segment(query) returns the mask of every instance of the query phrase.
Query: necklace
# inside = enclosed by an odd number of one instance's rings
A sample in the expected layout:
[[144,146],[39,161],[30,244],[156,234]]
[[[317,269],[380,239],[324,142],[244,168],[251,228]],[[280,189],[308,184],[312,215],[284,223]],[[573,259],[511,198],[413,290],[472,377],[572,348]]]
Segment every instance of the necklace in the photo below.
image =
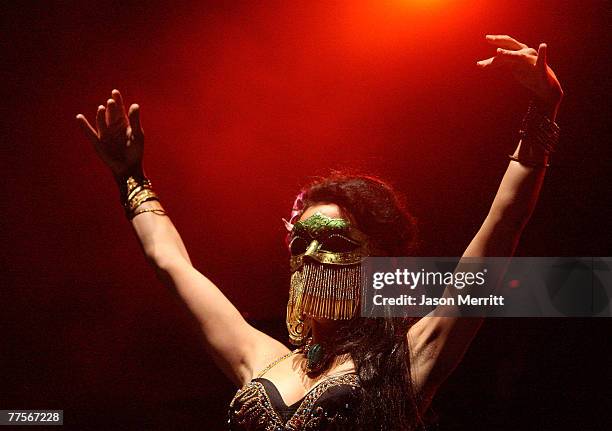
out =
[[302,346],[278,358],[261,370],[257,377],[261,377],[262,376],[273,367],[282,361],[294,354],[301,352],[306,356],[307,360],[306,369],[307,373],[318,371],[322,365],[322,360],[324,352],[322,345],[318,343],[312,343],[312,337],[310,337],[305,345]]
[[262,370],[261,370],[257,376],[259,378],[261,377],[268,371],[273,367],[282,361],[286,359],[292,355],[299,352],[301,348],[298,348],[278,358],[274,361],[268,365]]

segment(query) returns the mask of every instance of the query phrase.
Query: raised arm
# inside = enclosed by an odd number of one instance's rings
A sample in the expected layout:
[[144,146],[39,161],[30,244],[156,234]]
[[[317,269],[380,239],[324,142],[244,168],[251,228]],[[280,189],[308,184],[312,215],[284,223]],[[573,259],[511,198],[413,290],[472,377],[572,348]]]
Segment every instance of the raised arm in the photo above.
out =
[[[551,147],[535,138],[534,133],[526,133],[520,141],[510,161],[489,211],[482,225],[465,251],[463,257],[512,256],[521,234],[533,211],[539,195],[548,162]],[[482,323],[483,318],[464,318],[428,316],[419,320],[410,330],[408,335],[411,348],[412,369],[426,406],[437,388],[458,364]],[[527,118],[528,126],[549,127],[551,134],[555,127],[547,122],[546,118],[554,122],[563,93],[559,83],[546,61],[546,44],[540,44],[538,52],[508,36],[487,36],[487,41],[498,48],[496,56],[477,62],[482,69],[510,68],[517,80],[531,91],[534,97],[533,107]]]
[[250,326],[239,312],[212,282],[193,267],[181,237],[147,182],[143,168],[144,136],[140,123],[139,106],[133,103],[126,116],[121,94],[115,89],[105,105],[99,105],[96,116],[96,129],[92,126],[82,114],[77,115],[77,120],[99,156],[110,169],[120,191],[120,196],[146,259],[155,270],[158,278],[179,295],[200,323],[208,349],[217,363],[230,379],[240,386],[252,378],[252,374],[273,358],[288,351],[285,346]]

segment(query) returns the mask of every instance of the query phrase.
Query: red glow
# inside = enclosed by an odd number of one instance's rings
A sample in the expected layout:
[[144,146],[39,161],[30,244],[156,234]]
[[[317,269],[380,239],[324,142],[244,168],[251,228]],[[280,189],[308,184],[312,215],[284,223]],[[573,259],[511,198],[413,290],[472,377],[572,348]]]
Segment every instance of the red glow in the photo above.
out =
[[[518,1],[450,0],[281,1],[251,2],[205,1],[153,2],[55,2],[52,8],[40,2],[5,2],[5,54],[3,154],[5,236],[2,362],[7,377],[2,384],[3,405],[66,409],[73,429],[143,428],[143,420],[162,429],[220,429],[231,393],[204,347],[198,325],[154,276],[121,209],[115,182],[75,123],[74,114],[85,113],[90,119],[114,87],[121,90],[127,103],[139,102],[146,136],[145,169],[186,246],[195,267],[212,279],[247,318],[284,321],[289,277],[283,225],[299,186],[332,168],[350,167],[387,178],[407,195],[407,203],[419,220],[424,256],[460,256],[485,217],[513,147],[528,98],[509,75],[479,72],[474,63],[492,52],[483,35],[506,32],[533,46],[541,41],[549,43],[549,58],[568,91],[560,117],[565,141],[519,249],[522,255],[606,256],[609,252],[609,126],[609,12],[604,1],[566,2],[550,0],[518,6]],[[534,423],[559,428],[568,423],[601,425],[600,393],[605,393],[607,380],[591,364],[607,366],[609,329],[604,319],[555,319],[519,325],[502,325],[503,349],[526,360],[519,366],[490,366],[491,346],[497,346],[498,330],[485,331],[466,364],[472,394],[484,394],[485,400],[458,397],[440,416],[451,429],[473,426],[473,418],[463,413],[484,400],[494,424],[518,428],[533,421],[531,402],[547,414]],[[502,379],[505,368],[515,370],[522,384],[516,387]],[[496,386],[523,398],[490,400]],[[553,393],[576,393],[560,408]],[[462,392],[463,376],[455,380],[447,394]],[[547,387],[541,384],[549,371],[560,384]],[[528,376],[538,376],[536,392]]]
[[462,2],[449,0],[388,0],[380,1],[354,3],[342,11],[344,15],[343,21],[340,26],[345,33],[349,47],[356,50],[367,49],[372,55],[379,49],[379,55],[417,48],[424,50],[428,49],[430,44],[452,37],[460,37],[460,34],[455,34],[455,28],[469,26],[469,19],[478,13],[478,8],[481,1],[473,0],[467,0]]

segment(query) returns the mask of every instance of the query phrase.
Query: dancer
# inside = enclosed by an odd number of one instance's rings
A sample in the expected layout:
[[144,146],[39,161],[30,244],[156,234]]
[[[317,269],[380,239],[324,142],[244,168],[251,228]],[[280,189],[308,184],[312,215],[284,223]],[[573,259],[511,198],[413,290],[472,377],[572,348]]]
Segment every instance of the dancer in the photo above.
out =
[[[201,325],[209,352],[223,372],[240,388],[231,403],[228,416],[230,430],[298,430],[365,429],[402,430],[417,427],[436,390],[457,365],[483,321],[479,318],[426,317],[416,320],[397,318],[368,319],[359,316],[360,261],[367,256],[397,256],[414,254],[417,226],[396,192],[381,180],[366,176],[334,174],[306,186],[296,198],[291,216],[286,220],[291,276],[287,321],[290,341],[299,347],[293,350],[251,326],[213,283],[195,268],[177,231],[164,210],[143,169],[144,138],[137,104],[132,104],[126,114],[120,91],[114,90],[106,105],[98,106],[94,128],[82,114],[77,115],[78,122],[118,184],[125,212],[141,244],[145,256],[161,280],[180,295]],[[512,155],[489,213],[464,253],[464,257],[511,256],[536,203],[552,151],[558,140],[559,130],[554,120],[564,92],[546,60],[547,45],[541,43],[537,51],[506,35],[488,35],[485,40],[497,48],[494,56],[476,63],[482,70],[510,69],[517,80],[531,91],[533,98],[522,125],[519,144]]]

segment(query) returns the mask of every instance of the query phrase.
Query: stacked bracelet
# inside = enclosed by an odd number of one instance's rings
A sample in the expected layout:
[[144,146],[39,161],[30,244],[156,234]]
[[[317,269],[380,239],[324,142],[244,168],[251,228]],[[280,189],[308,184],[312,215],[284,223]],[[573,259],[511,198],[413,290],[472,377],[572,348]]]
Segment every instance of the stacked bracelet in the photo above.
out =
[[546,156],[555,151],[559,141],[560,130],[558,125],[553,121],[548,118],[546,114],[539,110],[535,102],[531,100],[527,113],[523,119],[521,128],[519,132],[521,140],[521,150],[518,157],[509,154],[510,159],[530,167],[549,167],[550,163],[540,160],[523,157],[520,153],[531,153],[527,149],[534,145],[538,146]]
[[533,100],[529,106],[528,110],[523,120],[521,129],[519,133],[522,140],[528,140],[541,146],[548,153],[554,152],[558,143],[560,131],[559,126],[538,109],[536,104]]
[[152,212],[158,215],[167,215],[163,209],[148,209],[137,211],[137,208],[145,202],[154,200],[159,201],[157,194],[152,189],[151,181],[144,176],[140,177],[129,176],[125,181],[124,195],[122,197],[122,203],[127,218],[131,220],[137,215],[146,212]]

